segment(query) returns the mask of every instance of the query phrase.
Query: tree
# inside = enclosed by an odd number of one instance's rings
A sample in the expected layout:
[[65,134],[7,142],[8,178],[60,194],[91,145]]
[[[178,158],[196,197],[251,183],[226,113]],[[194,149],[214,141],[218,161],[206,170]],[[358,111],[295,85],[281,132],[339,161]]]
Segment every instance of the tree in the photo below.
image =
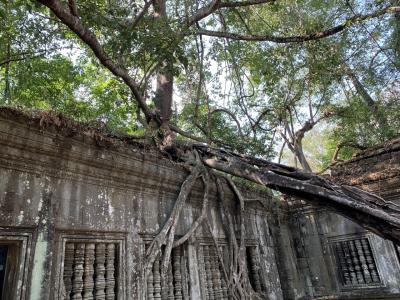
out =
[[[131,112],[153,138],[158,148],[170,158],[190,166],[190,174],[184,183],[171,215],[146,252],[146,269],[150,266],[165,244],[162,277],[164,281],[172,247],[186,241],[205,217],[203,213],[186,235],[178,241],[174,241],[174,234],[181,210],[196,178],[202,177],[205,187],[203,212],[207,204],[208,183],[210,176],[220,183],[220,175],[210,175],[210,169],[237,176],[291,195],[300,197],[317,204],[327,206],[386,238],[400,245],[400,207],[353,187],[337,185],[311,173],[302,153],[302,138],[318,121],[331,115],[329,107],[334,101],[325,102],[324,95],[339,85],[344,69],[333,67],[342,66],[347,54],[363,57],[363,51],[348,51],[350,40],[358,40],[351,31],[367,24],[391,18],[398,8],[384,1],[349,1],[351,10],[346,5],[326,4],[313,0],[277,2],[270,0],[220,1],[222,0],[171,2],[164,0],[145,1],[141,4],[134,1],[85,1],[37,0],[52,11],[46,17],[52,20],[43,27],[60,29],[64,25],[79,38],[82,45],[90,50],[89,55],[107,69],[128,88],[135,102]],[[243,221],[241,218],[239,244],[236,239],[232,221],[226,223],[233,249],[238,255],[231,257],[234,268],[228,282],[237,298],[243,299],[253,294],[247,278],[244,264]],[[269,147],[264,142],[273,140],[280,133],[290,148],[300,160],[306,172],[262,159],[251,155],[262,153],[259,149]],[[214,57],[219,67],[227,62],[228,82],[234,87],[229,94],[234,96],[226,107],[212,99],[210,79],[214,72],[209,57]],[[181,94],[187,96],[183,104],[192,122],[173,114],[173,87],[186,85],[190,87]],[[264,55],[271,53],[288,53],[290,59],[279,59],[262,65],[257,54]],[[243,218],[244,201],[233,181],[227,178],[240,203],[239,217]],[[283,101],[280,87],[285,86],[288,101]],[[305,101],[309,110],[305,114],[299,104]],[[189,143],[176,139],[176,134],[193,141]],[[156,78],[156,89],[151,88],[151,78]],[[288,17],[288,11],[299,18]],[[364,33],[360,39],[364,41],[368,38]],[[219,188],[219,197],[223,197],[223,191]],[[246,144],[254,145],[252,149],[247,149]],[[295,118],[301,126],[294,125]],[[264,158],[271,151],[264,151]],[[329,98],[339,97],[333,93]],[[321,63],[328,58],[330,63]],[[217,78],[213,84],[220,84]]]

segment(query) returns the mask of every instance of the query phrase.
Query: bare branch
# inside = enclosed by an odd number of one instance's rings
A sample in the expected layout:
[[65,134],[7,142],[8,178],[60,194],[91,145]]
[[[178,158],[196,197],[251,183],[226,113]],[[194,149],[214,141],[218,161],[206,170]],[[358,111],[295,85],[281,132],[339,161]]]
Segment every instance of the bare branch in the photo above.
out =
[[175,132],[185,137],[195,141],[199,142],[203,144],[208,144],[212,143],[228,149],[231,149],[234,148],[230,145],[220,140],[215,139],[211,138],[211,140],[207,140],[201,137],[196,136],[183,130],[176,126],[170,123],[169,126],[170,129]]
[[345,147],[349,147],[361,150],[365,150],[367,148],[363,146],[356,143],[350,142],[341,142],[343,143],[338,143],[334,152],[333,156],[331,160],[332,163],[334,163],[338,162],[338,158],[340,151],[341,150]]
[[183,136],[192,140],[194,140],[203,143],[207,144],[208,142],[208,141],[200,137],[194,135],[190,133],[186,132],[178,127],[171,124],[169,126],[171,130]]
[[364,15],[357,15],[350,18],[345,21],[341,24],[337,26],[321,31],[306,35],[290,36],[286,37],[282,36],[266,35],[246,35],[242,34],[225,32],[202,29],[199,30],[195,33],[204,35],[235,40],[250,41],[268,41],[278,43],[297,43],[321,39],[327,37],[331,36],[343,31],[349,27],[362,21],[378,17],[390,12],[395,12],[391,6],[382,9],[377,11],[373,13]]
[[213,113],[223,112],[229,115],[235,122],[237,126],[238,130],[240,136],[243,136],[242,129],[241,131],[241,126],[239,121],[233,113],[227,109],[223,108],[219,108],[212,110],[210,113],[210,115],[215,114]]
[[275,0],[259,0],[237,1],[233,1],[225,2],[218,0],[213,0],[206,6],[199,9],[194,15],[190,17],[188,21],[188,25],[190,26],[199,21],[205,18],[213,13],[219,9],[223,8],[227,8],[240,7],[256,5],[275,2]]
[[20,57],[10,58],[0,61],[0,67],[4,65],[6,65],[12,62],[16,62],[21,61],[28,59],[31,59],[41,57],[45,55],[46,54],[42,53],[41,54],[30,56],[24,56]]
[[52,51],[65,49],[69,49],[69,47],[56,47],[52,48],[46,49],[41,49],[34,51],[29,51],[11,54],[8,58],[0,59],[0,66],[7,64],[11,62],[15,62],[25,60],[32,59],[44,56],[50,52]]
[[261,125],[260,124],[264,117],[265,116],[269,113],[272,113],[272,109],[264,109],[266,110],[262,111],[254,123],[253,125],[252,123],[252,130],[255,130],[256,127],[258,127],[262,129],[262,130],[266,130],[265,128],[261,127]]
[[143,8],[139,14],[135,18],[130,26],[131,29],[135,28],[138,24],[142,18],[143,18],[151,4],[151,1],[145,1],[145,4]]
[[295,134],[295,138],[296,140],[300,140],[304,137],[305,133],[309,131],[314,128],[315,125],[321,121],[328,118],[332,116],[332,114],[331,112],[327,112],[323,114],[318,118],[313,120],[311,120],[311,119],[305,122],[302,128],[299,129]]
[[279,152],[278,159],[278,163],[281,163],[281,161],[284,149],[287,143],[287,142],[285,139],[284,141]]

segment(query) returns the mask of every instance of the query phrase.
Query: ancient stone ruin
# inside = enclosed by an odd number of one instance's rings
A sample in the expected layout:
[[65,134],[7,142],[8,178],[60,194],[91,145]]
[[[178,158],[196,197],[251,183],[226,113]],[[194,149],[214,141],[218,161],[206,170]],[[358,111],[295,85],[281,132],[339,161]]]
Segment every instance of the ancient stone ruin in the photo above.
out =
[[[217,186],[211,180],[205,220],[188,240],[173,248],[165,270],[162,261],[164,246],[146,270],[146,253],[171,213],[188,171],[149,148],[127,144],[120,140],[95,138],[96,134],[71,134],[68,128],[61,130],[55,126],[32,120],[24,116],[0,113],[0,299],[231,299],[232,295],[229,286],[230,251],[237,242],[230,240],[224,225],[227,221],[238,224],[238,203],[235,193],[227,183],[222,184],[225,197],[220,201]],[[245,201],[243,237],[244,248],[243,259],[254,298],[265,299],[400,299],[400,268],[399,251],[393,244],[363,229],[354,223],[321,207],[310,206],[301,200],[291,198],[284,201],[268,190],[238,184]],[[374,149],[335,167],[333,177],[359,185],[400,204],[400,141],[395,141],[383,148]],[[203,212],[205,182],[198,178],[181,213],[174,236],[178,242]]]

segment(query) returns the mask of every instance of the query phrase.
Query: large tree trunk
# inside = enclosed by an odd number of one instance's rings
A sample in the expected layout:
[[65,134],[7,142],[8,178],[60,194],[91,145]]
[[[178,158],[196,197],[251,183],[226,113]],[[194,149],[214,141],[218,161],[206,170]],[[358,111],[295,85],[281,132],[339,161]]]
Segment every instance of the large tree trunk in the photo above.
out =
[[[10,72],[10,61],[8,61],[5,66],[5,78],[4,97],[4,102],[6,105],[10,104],[11,92]],[[8,40],[7,49],[7,55],[6,59],[10,60],[11,52],[10,40]]]
[[157,88],[155,96],[155,104],[160,116],[162,123],[168,123],[171,117],[172,113],[172,106],[173,84],[173,77],[172,72],[168,71],[169,66],[169,62],[164,62],[165,68],[164,70],[160,70],[157,76]]
[[[7,35],[7,53],[6,60],[8,60],[8,61],[5,66],[5,78],[4,97],[4,103],[8,105],[11,97],[11,90],[10,75],[10,71],[11,43],[11,38],[9,33],[7,29],[6,37]],[[6,8],[6,19],[9,14],[9,6],[7,0],[5,4]]]
[[347,68],[346,72],[348,76],[352,82],[357,92],[367,106],[370,111],[374,116],[379,125],[382,130],[385,130],[388,126],[386,118],[378,109],[376,103],[355,74],[349,67],[345,67]]
[[306,158],[303,150],[302,143],[301,141],[295,143],[293,151],[294,154],[297,158],[302,168],[305,172],[312,172],[311,168]]
[[357,223],[367,229],[391,241],[400,246],[400,206],[385,200],[375,195],[352,186],[338,185],[312,173],[304,172],[297,169],[255,158],[227,152],[223,150],[213,149],[205,146],[199,145],[195,147],[202,153],[204,163],[210,167],[229,174],[247,179],[254,182],[282,192],[292,196],[299,197],[317,205],[327,207]]
[[[157,85],[154,102],[158,111],[159,116],[161,119],[161,123],[168,123],[171,117],[172,113],[173,87],[173,67],[171,63],[166,59],[160,63],[160,66],[157,75]],[[155,21],[160,23],[161,26],[168,27],[168,22],[166,22],[167,15],[166,10],[166,0],[153,0],[153,4],[154,10]]]

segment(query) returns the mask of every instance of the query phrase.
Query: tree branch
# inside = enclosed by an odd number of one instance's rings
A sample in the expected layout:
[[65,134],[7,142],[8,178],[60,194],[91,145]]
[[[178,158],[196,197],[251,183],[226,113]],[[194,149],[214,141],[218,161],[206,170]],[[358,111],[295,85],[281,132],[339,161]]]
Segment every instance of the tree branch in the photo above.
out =
[[69,47],[53,47],[55,48],[44,49],[40,49],[36,51],[28,51],[17,53],[11,54],[9,57],[0,59],[0,66],[13,62],[21,61],[27,59],[32,59],[40,57],[45,55],[49,52],[57,50],[61,50],[66,48],[69,49]]
[[210,115],[215,114],[213,113],[223,112],[229,115],[235,122],[237,126],[238,130],[240,136],[243,136],[242,129],[241,131],[241,126],[239,121],[233,113],[227,109],[223,108],[219,108],[212,110],[210,113]]
[[248,41],[268,41],[278,43],[297,43],[321,39],[327,37],[331,36],[343,31],[354,24],[361,22],[365,20],[375,18],[390,12],[396,12],[393,7],[390,6],[370,14],[353,16],[345,21],[341,24],[337,26],[321,31],[305,35],[291,36],[286,37],[282,36],[266,35],[247,35],[235,33],[216,31],[204,29],[200,29],[195,33],[204,35],[235,40]]
[[118,65],[106,54],[94,33],[83,25],[80,19],[72,14],[69,10],[67,10],[59,0],[36,0],[46,6],[60,19],[62,23],[69,27],[86,45],[90,47],[94,54],[104,66],[116,76],[122,79],[127,84],[137,101],[140,107],[148,120],[156,118],[155,112],[150,109],[147,105],[144,98],[142,96],[135,81],[128,73],[126,69]]
[[213,0],[206,6],[199,9],[194,15],[190,17],[188,21],[188,25],[189,27],[195,23],[205,18],[213,13],[219,9],[224,8],[242,7],[262,4],[275,2],[275,0],[259,0],[237,1],[232,1],[226,2],[218,0]]
[[136,27],[140,21],[144,16],[148,10],[151,4],[151,1],[145,1],[145,4],[143,8],[139,14],[136,17],[133,21],[131,25],[130,23],[130,28],[132,29]]
[[68,6],[70,11],[73,16],[78,17],[78,12],[76,2],[75,0],[68,0]]
[[224,150],[217,150],[199,146],[197,151],[202,151],[202,155],[204,164],[211,168],[252,181],[285,193],[289,195],[302,198],[316,204],[325,206],[346,217],[354,221],[365,228],[387,239],[391,240],[398,245],[400,245],[400,206],[370,193],[354,187],[344,185],[340,186],[314,174],[301,171],[297,169],[270,162],[260,159],[228,152]]

